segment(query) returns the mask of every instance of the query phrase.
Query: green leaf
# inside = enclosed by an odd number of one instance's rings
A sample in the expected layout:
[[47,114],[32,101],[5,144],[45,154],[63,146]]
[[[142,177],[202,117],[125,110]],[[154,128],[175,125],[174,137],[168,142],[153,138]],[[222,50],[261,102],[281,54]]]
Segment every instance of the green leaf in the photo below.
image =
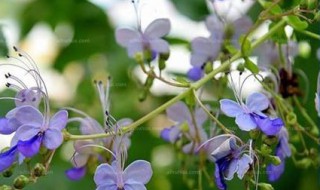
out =
[[[277,43],[283,44],[287,43],[288,39],[285,32],[285,26],[284,26],[280,28],[271,36],[271,38],[272,40]],[[274,22],[270,24],[269,27],[270,28],[271,28],[275,25],[278,24]]]
[[259,69],[257,65],[252,62],[249,58],[245,58],[245,67],[252,72],[252,73],[257,74],[259,73]]
[[247,37],[246,39],[244,35],[242,35],[239,40],[239,42],[241,46],[242,50],[241,48],[242,55],[246,57],[250,55],[252,50],[251,43]]
[[201,21],[204,20],[206,16],[210,14],[207,7],[206,1],[202,0],[188,0],[186,3],[186,0],[172,0],[173,3],[180,12],[193,20]]
[[270,8],[269,12],[274,15],[281,14],[283,12],[280,6],[277,4],[273,5],[275,4],[271,2],[262,1],[262,4],[265,9],[269,9]]
[[186,79],[186,78],[181,76],[177,76],[175,79],[175,81],[176,81],[181,84],[189,84],[189,83]]
[[286,18],[289,25],[291,25],[294,29],[299,30],[303,30],[307,28],[308,27],[308,23],[305,21],[303,21],[297,16],[290,15],[292,16],[287,16]]

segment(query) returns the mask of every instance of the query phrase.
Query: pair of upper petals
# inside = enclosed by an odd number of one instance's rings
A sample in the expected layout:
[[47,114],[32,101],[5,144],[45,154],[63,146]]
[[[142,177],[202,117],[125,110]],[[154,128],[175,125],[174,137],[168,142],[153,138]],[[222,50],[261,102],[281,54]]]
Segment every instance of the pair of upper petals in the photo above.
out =
[[124,190],[146,190],[145,184],[150,180],[153,172],[152,171],[150,163],[146,161],[142,160],[137,160],[130,164],[123,172],[118,170],[116,164],[117,166],[117,161],[113,161],[112,165],[106,164],[101,164],[97,169],[94,178],[94,180],[97,186],[97,190],[117,190],[120,184],[119,184],[117,176],[118,172],[121,172],[121,175],[123,180]]
[[130,56],[133,57],[136,53],[141,52],[143,52],[144,49],[146,44],[149,45],[151,50],[157,53],[169,53],[169,45],[165,40],[161,39],[161,38],[169,33],[171,27],[170,22],[168,19],[156,19],[147,27],[143,33],[139,31],[126,28],[118,29],[116,32],[116,39],[117,43],[124,47],[126,47]]
[[15,113],[15,119],[16,119],[23,124],[19,127],[14,136],[11,143],[12,146],[16,145],[20,141],[28,141],[35,137],[42,131],[44,133],[42,141],[46,148],[50,149],[54,149],[61,145],[63,138],[61,131],[66,126],[68,118],[68,112],[64,110],[61,110],[54,115],[50,120],[48,126],[44,126],[44,117],[40,111],[35,108],[31,106],[21,106],[23,107],[18,107]]
[[241,105],[238,103],[234,101],[227,99],[220,100],[221,109],[227,116],[232,117],[236,117],[236,122],[240,128],[241,129],[245,131],[248,131],[256,128],[257,126],[255,120],[252,115],[253,114],[264,116],[265,115],[261,112],[264,110],[268,108],[269,106],[269,102],[268,98],[264,95],[260,93],[254,93],[247,97],[245,105]]

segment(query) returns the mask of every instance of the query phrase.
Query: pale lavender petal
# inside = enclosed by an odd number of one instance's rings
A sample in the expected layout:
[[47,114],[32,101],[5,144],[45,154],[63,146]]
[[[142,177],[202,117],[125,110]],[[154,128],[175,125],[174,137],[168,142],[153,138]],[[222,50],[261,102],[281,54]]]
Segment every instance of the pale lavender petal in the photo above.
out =
[[206,142],[205,143],[203,146],[203,148],[207,153],[209,159],[214,162],[217,160],[215,159],[211,156],[211,153],[215,151],[223,142],[230,138],[229,136],[223,135],[218,135],[220,136],[216,136],[212,138]]
[[138,31],[136,31],[131,29],[124,28],[120,29],[117,29],[116,32],[116,40],[118,44],[124,47],[128,47],[129,43],[133,40],[140,39],[140,35]]
[[21,141],[25,141],[29,140],[35,136],[39,133],[41,129],[40,126],[27,125],[23,125],[17,130],[12,140],[11,144],[12,146],[16,145],[19,140]]
[[255,112],[259,112],[265,110],[269,107],[269,100],[264,94],[260,93],[254,93],[250,95],[249,95],[246,100],[246,104],[250,111]]
[[104,131],[102,126],[94,119],[90,117],[87,117],[83,119],[80,125],[80,128],[81,134],[87,135],[94,134],[102,133],[106,132]]
[[143,49],[143,44],[142,40],[131,40],[133,41],[129,41],[131,42],[129,43],[127,48],[128,54],[130,57],[134,58],[134,56],[138,53],[143,53],[144,47]]
[[134,122],[133,121],[133,120],[129,118],[122,118],[124,119],[119,119],[121,120],[117,121],[117,125],[121,127],[124,127],[129,125]]
[[138,183],[126,183],[124,186],[124,190],[147,190],[144,184]]
[[133,162],[124,170],[123,175],[124,184],[125,182],[127,185],[127,182],[132,183],[134,183],[132,182],[144,184],[148,183],[152,176],[153,172],[151,166],[152,165],[148,162],[143,160],[137,160]]
[[35,136],[28,140],[24,141],[18,141],[17,146],[18,150],[23,156],[28,157],[32,157],[38,153],[40,149],[41,144],[43,137],[42,135],[35,135]]
[[208,57],[216,57],[217,53],[218,53],[218,49],[214,47],[214,44],[207,38],[202,37],[198,37],[194,39],[193,39],[191,43],[192,52],[197,54],[206,55]]
[[318,48],[316,54],[318,60],[320,61],[320,48]]
[[232,180],[234,176],[234,175],[238,170],[238,159],[233,159],[230,163],[228,167],[223,173],[226,180]]
[[50,129],[50,128],[45,131],[43,141],[44,146],[50,150],[56,149],[57,148],[61,145],[63,141],[63,137],[62,132],[56,129]]
[[42,125],[43,121],[43,117],[40,111],[33,107],[28,105],[24,106],[18,107],[8,112],[6,116],[8,119],[13,118],[17,119],[21,124],[41,125]]
[[86,167],[82,167],[78,168],[72,168],[68,170],[65,171],[65,175],[69,178],[68,179],[76,181],[81,179],[85,176],[86,172]]
[[202,66],[208,61],[209,57],[209,56],[204,54],[196,53],[193,52],[191,55],[191,61],[190,61],[192,66],[195,66],[192,68],[196,68],[201,69]]
[[29,89],[23,89],[18,92],[15,97],[16,99],[20,99],[19,100],[15,100],[15,104],[17,107],[27,105],[32,106],[36,108],[38,107],[41,101],[41,94],[38,88],[31,88]]
[[94,179],[95,182],[97,186],[101,186],[110,185],[108,186],[116,185],[117,183],[117,176],[115,170],[108,164],[102,164],[98,166],[95,172]]
[[95,149],[90,145],[94,145],[94,141],[92,140],[78,140],[74,142],[74,148],[76,152],[83,154],[92,154],[96,151],[92,150]]
[[236,116],[244,113],[244,111],[240,105],[236,102],[228,99],[223,99],[221,100],[220,101],[220,108],[222,112],[226,115],[230,117],[236,117]]
[[171,26],[170,23],[169,19],[165,19],[161,18],[163,19],[157,19],[155,20],[151,23],[148,26],[145,30],[144,33],[149,39],[156,38],[160,38],[168,34],[170,31]]
[[210,32],[211,33],[216,33],[218,31],[222,30],[224,27],[224,25],[215,14],[211,14],[213,15],[208,16],[205,22],[205,24],[207,28]]
[[[208,119],[208,115],[204,110],[204,109],[200,107],[201,108],[197,108],[195,111],[195,117],[196,123],[198,127],[201,127],[206,120]],[[210,108],[207,104],[206,107],[206,108],[210,110]]]
[[151,49],[151,50],[158,53],[169,53],[169,51],[170,51],[168,42],[162,39],[153,39],[149,41]]
[[16,153],[17,147],[15,146],[6,151],[2,153],[0,153],[0,173],[4,171],[10,167],[14,162],[16,157]]
[[233,24],[235,32],[234,32],[235,34],[234,35],[239,37],[242,34],[247,33],[250,29],[252,25],[252,21],[248,16],[244,16],[234,21]]
[[5,118],[0,118],[0,134],[5,134],[5,135],[13,133],[15,131],[16,131],[17,128],[13,127],[11,126],[13,125],[9,125],[9,120]]
[[164,140],[168,142],[170,142],[170,138],[169,137],[171,129],[172,128],[164,128],[160,133],[160,137]]
[[[220,159],[228,155],[232,152],[231,142],[234,141],[235,141],[235,139],[231,137],[232,138],[225,139],[222,137],[220,138],[218,138],[214,141],[210,143],[212,143],[216,142],[222,144],[217,145],[215,149],[211,152],[211,156],[212,156],[214,162],[215,162]],[[211,148],[213,148],[212,146]]]
[[96,190],[119,190],[116,184],[112,184],[108,185],[102,185],[97,187]]
[[256,122],[255,121],[250,114],[242,113],[244,114],[237,115],[236,118],[236,123],[239,127],[241,130],[245,131],[249,131],[256,128],[257,126]]
[[189,110],[185,103],[184,103],[180,101],[175,104],[169,107],[166,111],[167,116],[173,121],[180,122],[191,121],[191,115]]
[[81,167],[85,166],[87,163],[90,155],[86,154],[75,153],[75,155],[73,157],[71,161],[73,166],[78,168]]
[[192,140],[191,142],[187,144],[182,147],[182,151],[187,154],[194,152],[195,146],[195,144]]
[[171,129],[169,135],[169,139],[171,143],[173,143],[179,139],[180,137],[181,131],[179,127],[180,126],[175,126],[171,127]]
[[279,140],[280,148],[285,156],[288,157],[292,156],[291,155],[291,150],[289,145],[288,138],[289,138],[287,129],[284,127],[282,127],[278,135]]
[[68,117],[68,112],[65,110],[61,110],[55,114],[51,119],[50,121],[49,128],[54,129],[60,130],[60,131],[65,128],[67,123]]
[[249,155],[245,154],[238,160],[238,169],[237,174],[239,179],[243,179],[243,178],[245,174],[249,169],[250,168],[250,164],[254,163],[253,162],[253,160]]

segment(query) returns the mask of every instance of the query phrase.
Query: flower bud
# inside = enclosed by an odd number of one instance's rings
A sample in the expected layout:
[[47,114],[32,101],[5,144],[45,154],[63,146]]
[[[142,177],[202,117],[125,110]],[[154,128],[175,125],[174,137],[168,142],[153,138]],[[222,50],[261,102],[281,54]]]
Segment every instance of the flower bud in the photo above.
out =
[[274,190],[274,189],[271,184],[265,183],[259,183],[258,186],[259,186],[261,190]]
[[46,174],[46,170],[43,164],[39,163],[37,163],[34,168],[33,170],[33,174],[37,177],[40,177],[45,175]]
[[2,173],[3,177],[6,177],[7,178],[12,176],[13,172],[11,168],[9,168],[9,169],[5,171]]
[[166,62],[164,60],[160,59],[159,58],[158,65],[160,71],[165,69],[166,65]]
[[166,59],[167,61],[170,55],[170,53],[160,53],[160,60],[166,61]]
[[204,70],[206,74],[211,73],[209,72],[213,71],[213,64],[211,62],[207,62],[205,65]]
[[1,185],[3,186],[0,186],[0,190],[13,190],[13,188],[9,186],[5,185]]
[[138,64],[143,64],[144,63],[143,58],[143,54],[141,53],[136,53],[134,57],[134,58]]
[[268,145],[271,146],[277,143],[278,143],[278,141],[277,137],[273,136],[264,136],[263,138],[263,142]]
[[291,112],[292,113],[290,113],[286,116],[286,120],[288,124],[293,125],[297,123],[297,118],[295,114]]
[[266,144],[262,144],[261,147],[261,153],[264,155],[270,155],[272,151],[272,149],[270,148],[271,147]]
[[303,159],[296,162],[296,166],[300,168],[305,169],[309,168],[312,164],[312,160],[309,158],[303,158]]
[[140,92],[140,93],[138,98],[140,102],[143,102],[146,98],[148,94],[148,90],[144,89]]
[[277,156],[269,156],[269,158],[272,164],[277,166],[277,165],[281,164],[281,159]]
[[260,130],[250,130],[249,132],[250,138],[254,140],[258,138],[260,134]]
[[13,183],[13,186],[17,189],[23,189],[29,182],[29,178],[24,175],[21,175],[16,178],[15,179]]

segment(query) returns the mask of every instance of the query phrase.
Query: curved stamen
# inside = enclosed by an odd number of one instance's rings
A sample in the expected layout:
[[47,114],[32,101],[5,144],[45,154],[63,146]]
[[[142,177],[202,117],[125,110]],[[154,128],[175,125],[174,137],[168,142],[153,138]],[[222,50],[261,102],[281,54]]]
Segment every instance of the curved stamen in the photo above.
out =
[[14,100],[22,102],[23,100],[18,98],[10,97],[0,97],[0,100]]
[[22,91],[20,90],[24,89],[19,86],[11,83],[6,83],[6,87],[11,89],[15,91]]
[[11,79],[16,81],[20,84],[21,84],[22,87],[26,89],[28,88],[26,84],[21,80],[17,77],[9,73],[6,75],[5,74],[6,78]]

